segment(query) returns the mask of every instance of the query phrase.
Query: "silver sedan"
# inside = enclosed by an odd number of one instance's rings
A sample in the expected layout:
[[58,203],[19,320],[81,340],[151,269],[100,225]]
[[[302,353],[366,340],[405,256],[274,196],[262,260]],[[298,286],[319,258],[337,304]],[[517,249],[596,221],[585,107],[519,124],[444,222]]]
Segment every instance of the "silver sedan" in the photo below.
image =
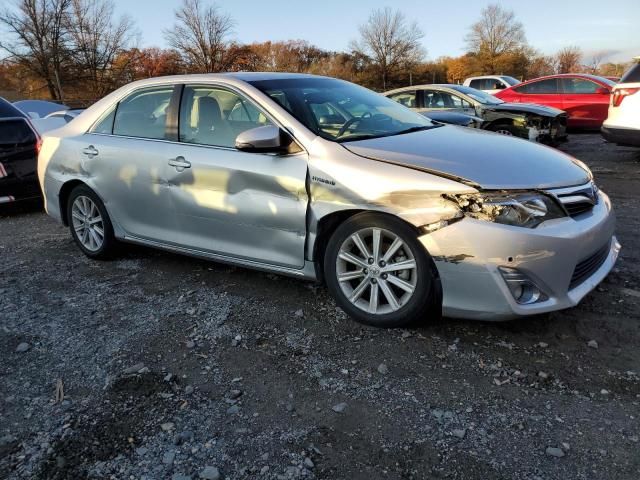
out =
[[122,87],[79,115],[73,122],[45,136],[39,159],[39,176],[49,215],[68,226],[80,250],[93,259],[113,256],[119,242],[130,242],[307,279],[324,280],[339,305],[357,321],[377,326],[399,326],[441,315],[494,320],[537,314],[574,306],[606,276],[615,263],[620,247],[614,235],[614,216],[609,198],[595,186],[590,170],[579,161],[557,151],[519,139],[436,123],[382,96],[348,82],[311,75],[240,73],[216,75],[191,75],[144,80]]

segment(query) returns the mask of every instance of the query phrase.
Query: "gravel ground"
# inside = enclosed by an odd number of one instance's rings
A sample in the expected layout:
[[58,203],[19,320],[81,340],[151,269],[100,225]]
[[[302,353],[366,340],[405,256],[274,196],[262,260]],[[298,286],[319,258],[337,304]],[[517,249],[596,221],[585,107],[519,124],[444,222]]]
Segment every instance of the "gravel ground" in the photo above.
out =
[[118,261],[96,262],[85,258],[73,244],[68,231],[37,210],[4,212],[0,224],[0,477],[14,479],[110,478],[117,479],[426,479],[640,479],[640,259],[639,254],[640,152],[603,143],[598,134],[573,135],[563,149],[589,164],[600,186],[612,196],[617,211],[622,254],[615,271],[577,308],[543,317],[496,324],[445,319],[413,330],[381,330],[363,327],[345,317],[322,286],[141,248],[128,247]]

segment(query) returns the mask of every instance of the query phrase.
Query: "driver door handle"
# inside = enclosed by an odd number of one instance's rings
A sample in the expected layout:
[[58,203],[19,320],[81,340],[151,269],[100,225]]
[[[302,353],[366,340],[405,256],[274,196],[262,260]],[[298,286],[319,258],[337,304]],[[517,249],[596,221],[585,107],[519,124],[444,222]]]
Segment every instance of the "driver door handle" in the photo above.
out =
[[168,163],[171,166],[175,167],[175,168],[178,172],[182,172],[185,168],[189,168],[191,167],[191,163],[185,160],[185,158],[181,156],[169,160]]

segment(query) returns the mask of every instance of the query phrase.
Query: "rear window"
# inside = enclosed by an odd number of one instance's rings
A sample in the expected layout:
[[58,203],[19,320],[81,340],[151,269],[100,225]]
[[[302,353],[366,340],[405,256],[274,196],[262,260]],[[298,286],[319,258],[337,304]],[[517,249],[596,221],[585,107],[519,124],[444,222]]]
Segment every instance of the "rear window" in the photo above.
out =
[[35,143],[36,141],[36,136],[25,120],[19,119],[13,120],[0,120],[0,144],[5,145],[11,145]]
[[13,105],[2,98],[0,98],[0,118],[17,117],[24,118],[27,116],[23,112]]
[[635,63],[622,77],[619,83],[635,83],[640,82],[640,63]]

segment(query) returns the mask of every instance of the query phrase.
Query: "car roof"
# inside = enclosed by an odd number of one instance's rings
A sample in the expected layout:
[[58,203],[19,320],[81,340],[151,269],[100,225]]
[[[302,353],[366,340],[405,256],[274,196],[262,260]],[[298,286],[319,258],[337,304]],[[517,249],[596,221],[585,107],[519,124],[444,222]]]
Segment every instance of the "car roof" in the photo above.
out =
[[[558,78],[584,78],[591,79],[597,81],[602,81],[603,77],[595,75],[582,73],[566,73],[564,74],[557,74],[538,77],[528,80],[522,83],[527,83],[540,80]],[[520,86],[519,84],[515,86]]]

